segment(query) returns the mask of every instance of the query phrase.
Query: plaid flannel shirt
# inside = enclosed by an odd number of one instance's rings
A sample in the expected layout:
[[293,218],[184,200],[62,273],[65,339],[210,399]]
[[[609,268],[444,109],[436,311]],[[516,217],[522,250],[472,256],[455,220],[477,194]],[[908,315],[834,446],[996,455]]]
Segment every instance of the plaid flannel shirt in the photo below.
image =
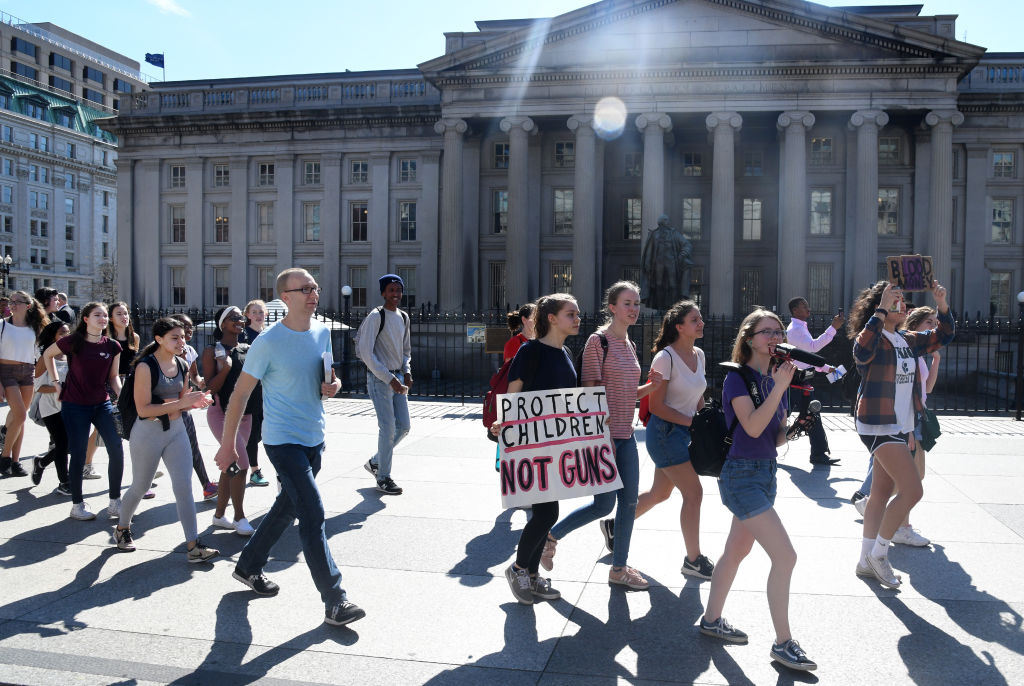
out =
[[[860,423],[870,425],[882,425],[895,424],[897,420],[894,404],[897,356],[893,346],[882,334],[884,320],[876,313],[869,320],[854,341],[853,355],[861,380],[858,392],[856,416]],[[938,313],[939,328],[922,332],[899,331],[909,345],[916,359],[948,345],[954,338],[955,328],[952,312],[948,309],[945,314]],[[916,411],[921,411],[923,407],[919,383],[913,383],[913,400]]]

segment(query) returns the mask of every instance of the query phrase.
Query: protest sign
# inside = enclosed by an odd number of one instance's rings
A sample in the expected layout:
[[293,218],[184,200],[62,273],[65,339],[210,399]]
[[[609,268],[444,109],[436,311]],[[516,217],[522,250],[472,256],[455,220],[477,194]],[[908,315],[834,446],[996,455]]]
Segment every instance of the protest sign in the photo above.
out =
[[928,256],[914,255],[904,255],[886,257],[889,275],[888,280],[895,285],[908,292],[932,290],[933,284],[932,258]]
[[498,436],[500,482],[503,507],[507,508],[591,495],[619,489],[622,485],[616,466],[613,443],[607,421],[607,400],[604,387],[588,387],[526,392],[498,395],[498,419],[502,426]]

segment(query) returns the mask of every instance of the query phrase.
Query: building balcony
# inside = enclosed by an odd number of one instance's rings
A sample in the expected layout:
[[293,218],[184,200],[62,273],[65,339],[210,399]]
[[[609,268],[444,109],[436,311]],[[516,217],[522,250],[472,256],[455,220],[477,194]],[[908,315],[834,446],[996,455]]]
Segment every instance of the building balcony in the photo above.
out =
[[991,93],[1024,92],[1024,53],[992,53],[985,56],[977,66],[960,82],[958,90],[962,93]]

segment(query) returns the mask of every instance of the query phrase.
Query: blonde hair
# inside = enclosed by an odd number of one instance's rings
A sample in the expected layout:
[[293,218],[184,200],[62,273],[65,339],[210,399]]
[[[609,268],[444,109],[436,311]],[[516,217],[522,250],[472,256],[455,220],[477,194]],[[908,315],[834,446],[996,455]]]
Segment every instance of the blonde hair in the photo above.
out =
[[753,311],[744,318],[741,324],[732,350],[731,361],[738,364],[744,365],[750,360],[752,352],[749,342],[759,321],[764,318],[770,318],[776,321],[780,329],[785,331],[785,327],[776,313],[759,307]]
[[259,299],[253,299],[248,302],[245,306],[243,310],[243,314],[248,318],[248,313],[251,307],[258,305],[266,309],[266,304],[263,300]]

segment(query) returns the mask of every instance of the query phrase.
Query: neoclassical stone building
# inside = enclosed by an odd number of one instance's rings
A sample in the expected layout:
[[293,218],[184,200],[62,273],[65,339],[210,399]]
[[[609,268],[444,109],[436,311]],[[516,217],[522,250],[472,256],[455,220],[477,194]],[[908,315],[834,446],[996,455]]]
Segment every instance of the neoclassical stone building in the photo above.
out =
[[596,307],[603,287],[621,277],[639,278],[641,246],[662,212],[694,242],[692,285],[706,312],[731,313],[805,294],[820,313],[849,304],[855,291],[878,277],[885,256],[915,252],[933,255],[937,277],[951,288],[956,306],[1008,316],[1024,270],[1020,160],[1024,138],[1024,54],[993,54],[955,39],[955,16],[920,16],[921,5],[832,8],[797,0],[606,0],[551,19],[478,21],[478,32],[446,34],[446,54],[408,70],[158,83],[111,122],[121,142],[118,164],[118,249],[121,289],[141,305],[240,303],[271,290],[276,271],[291,264],[311,268],[325,289],[325,307],[341,307],[340,286],[353,286],[355,307],[375,304],[375,275],[393,270],[406,275],[414,305],[438,302],[443,309],[503,308],[553,290],[572,290],[585,310]]

